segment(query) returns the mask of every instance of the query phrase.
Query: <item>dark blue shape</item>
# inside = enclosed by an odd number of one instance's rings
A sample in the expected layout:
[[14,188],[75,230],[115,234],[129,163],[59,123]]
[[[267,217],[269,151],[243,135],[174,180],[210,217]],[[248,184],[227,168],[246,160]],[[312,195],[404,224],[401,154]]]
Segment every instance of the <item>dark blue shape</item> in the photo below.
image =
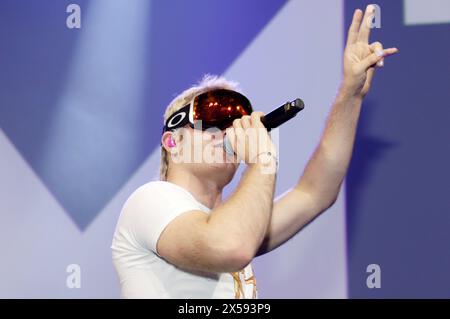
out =
[[[143,111],[139,125],[127,118],[127,113],[109,113],[121,108],[105,108],[104,113],[92,114],[92,119],[98,123],[98,129],[87,137],[85,123],[75,118],[69,133],[70,143],[50,155],[51,162],[43,162],[43,158],[49,158],[46,147],[49,139],[59,132],[49,126],[49,120],[56,111],[58,98],[68,75],[68,68],[80,33],[65,28],[65,7],[72,2],[43,0],[22,2],[10,0],[0,2],[0,87],[0,124],[2,129],[80,228],[84,230],[149,154],[159,145],[163,111],[175,94],[180,92],[199,80],[204,73],[221,74],[252,40],[284,4],[286,0],[268,1],[197,1],[169,0],[152,2],[148,28],[150,35],[148,39],[149,60],[147,65],[142,66],[148,73],[145,85],[147,93],[138,106]],[[89,10],[89,1],[76,1],[82,7],[82,18]],[[67,160],[60,161],[65,155]],[[149,172],[150,179],[153,172]]]
[[[362,117],[355,146],[354,155],[346,182],[347,192],[347,202],[349,286],[350,298],[450,298],[450,199],[450,172],[449,168],[450,158],[449,138],[450,134],[450,92],[448,88],[450,77],[450,66],[448,59],[450,52],[450,24],[403,26],[403,1],[390,1],[382,0],[376,2],[381,8],[381,29],[372,29],[371,41],[380,40],[386,47],[397,46],[400,51],[397,55],[386,59],[384,69],[377,71],[371,92],[363,106]],[[379,264],[381,268],[381,289],[369,289],[366,285],[366,266],[373,263]],[[346,0],[346,29],[350,23],[353,12],[357,7],[364,9],[369,1]]]

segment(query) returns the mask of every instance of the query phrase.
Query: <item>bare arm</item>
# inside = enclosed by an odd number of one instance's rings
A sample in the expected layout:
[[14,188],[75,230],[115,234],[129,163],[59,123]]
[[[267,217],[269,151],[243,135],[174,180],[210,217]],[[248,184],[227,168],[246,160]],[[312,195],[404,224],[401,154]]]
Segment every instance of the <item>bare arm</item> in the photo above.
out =
[[338,96],[330,114],[321,141],[310,159],[298,184],[275,202],[269,230],[263,244],[258,252],[258,256],[274,249],[289,239],[307,224],[334,203],[347,169],[352,151],[356,128],[356,124],[361,105],[361,99]]
[[[253,163],[248,166],[236,190],[227,201],[212,210],[209,215],[199,211],[193,211],[182,214],[170,222],[159,238],[157,246],[158,253],[173,264],[184,268],[203,271],[226,272],[240,270],[246,266],[255,255],[266,234],[273,206],[273,198],[275,183],[275,174],[268,174],[259,163]],[[250,124],[250,117],[243,118],[243,125],[240,120],[234,123],[235,128],[262,127],[259,112],[253,112]],[[245,136],[240,133],[234,133],[239,136],[237,140],[245,140]],[[248,153],[245,160],[248,164]]]
[[383,50],[381,43],[368,44],[370,30],[369,21],[371,13],[368,6],[363,22],[361,10],[356,10],[350,27],[344,57],[344,78],[329,115],[320,141],[306,167],[297,185],[278,200],[275,204],[268,232],[257,254],[263,254],[277,247],[292,237],[308,223],[332,205],[336,200],[340,187],[348,168],[353,148],[357,125],[361,109],[362,102],[369,89],[374,74],[375,66],[381,66],[384,57],[397,52],[397,49],[393,48]]

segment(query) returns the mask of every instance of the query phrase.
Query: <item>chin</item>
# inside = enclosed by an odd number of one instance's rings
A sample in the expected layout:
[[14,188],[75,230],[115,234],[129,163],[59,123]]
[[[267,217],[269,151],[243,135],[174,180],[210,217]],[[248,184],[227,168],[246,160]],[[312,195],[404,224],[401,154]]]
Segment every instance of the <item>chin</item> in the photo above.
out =
[[212,163],[210,164],[202,164],[204,165],[201,169],[202,173],[205,177],[209,179],[213,179],[217,180],[221,184],[227,185],[232,179],[237,170],[239,164],[233,163]]

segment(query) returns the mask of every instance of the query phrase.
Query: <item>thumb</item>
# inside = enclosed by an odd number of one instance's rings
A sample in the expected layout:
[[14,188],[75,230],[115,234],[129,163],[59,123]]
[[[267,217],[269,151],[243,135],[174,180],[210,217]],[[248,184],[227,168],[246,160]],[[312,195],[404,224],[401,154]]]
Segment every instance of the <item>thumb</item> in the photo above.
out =
[[360,66],[361,70],[359,71],[365,72],[369,68],[375,64],[379,61],[383,59],[384,53],[382,50],[376,50],[376,51],[367,56],[366,58],[361,61]]
[[385,57],[393,54],[399,51],[398,50],[397,48],[389,48],[387,49],[382,50],[380,49],[376,49],[376,50],[361,61],[360,65],[362,69],[361,71],[366,71],[367,69],[383,59]]

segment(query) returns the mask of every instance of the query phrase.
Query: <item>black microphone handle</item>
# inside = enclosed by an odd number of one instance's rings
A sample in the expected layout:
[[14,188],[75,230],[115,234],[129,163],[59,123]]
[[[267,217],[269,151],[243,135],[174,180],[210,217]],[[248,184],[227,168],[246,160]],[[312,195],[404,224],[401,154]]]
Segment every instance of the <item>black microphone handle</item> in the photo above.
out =
[[294,117],[295,117],[298,112],[304,109],[304,102],[299,98],[298,98],[290,102],[287,102],[283,105],[272,111],[264,116],[261,117],[261,121],[268,131],[279,126]]

